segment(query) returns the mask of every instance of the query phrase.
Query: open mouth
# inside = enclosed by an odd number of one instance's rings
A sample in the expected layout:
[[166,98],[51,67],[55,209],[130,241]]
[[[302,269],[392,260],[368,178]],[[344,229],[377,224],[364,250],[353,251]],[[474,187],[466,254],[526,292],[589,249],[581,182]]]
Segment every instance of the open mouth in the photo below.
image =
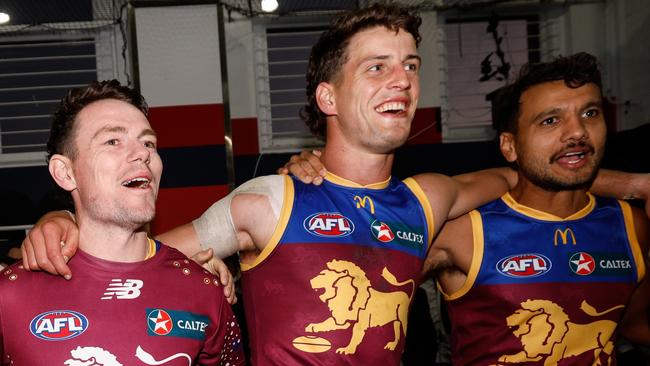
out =
[[578,163],[584,159],[586,155],[586,151],[583,151],[579,152],[573,152],[564,154],[557,157],[556,160],[559,162],[567,164],[576,164]]
[[145,189],[149,187],[150,181],[149,179],[142,177],[138,177],[122,182],[122,186],[124,186],[128,188],[134,188]]
[[375,111],[379,113],[383,113],[396,114],[402,113],[406,111],[406,103],[404,102],[399,102],[394,101],[390,102],[384,103],[375,108]]

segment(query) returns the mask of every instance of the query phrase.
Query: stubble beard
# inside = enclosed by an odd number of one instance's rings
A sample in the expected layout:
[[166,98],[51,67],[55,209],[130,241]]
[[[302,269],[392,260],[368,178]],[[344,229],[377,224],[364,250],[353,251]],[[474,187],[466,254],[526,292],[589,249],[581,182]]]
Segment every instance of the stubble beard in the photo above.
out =
[[89,206],[87,211],[99,221],[128,230],[137,230],[153,220],[155,216],[155,208],[143,207],[135,209],[126,207],[118,201],[114,201],[111,205],[107,205],[96,202],[92,202]]
[[589,173],[586,177],[565,178],[554,175],[549,168],[545,168],[543,164],[539,162],[529,164],[519,165],[518,168],[522,174],[526,178],[535,185],[547,191],[554,192],[578,190],[586,190],[590,188],[598,173],[601,157],[594,156],[592,161],[588,162],[587,166],[582,169],[591,169]]

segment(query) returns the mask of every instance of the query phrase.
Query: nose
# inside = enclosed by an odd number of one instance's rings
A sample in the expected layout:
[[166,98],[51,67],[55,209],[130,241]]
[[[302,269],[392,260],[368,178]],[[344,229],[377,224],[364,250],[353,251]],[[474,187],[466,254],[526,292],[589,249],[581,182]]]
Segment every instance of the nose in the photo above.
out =
[[400,64],[393,69],[391,76],[389,87],[392,89],[404,90],[409,89],[411,85],[411,81],[407,72],[404,68],[404,66]]
[[150,163],[151,151],[140,142],[137,141],[132,143],[132,146],[129,158],[129,161],[135,162],[140,161],[147,165]]
[[585,125],[586,122],[579,116],[571,116],[565,124],[565,130],[563,136],[564,141],[582,141],[588,137],[588,133],[587,129]]

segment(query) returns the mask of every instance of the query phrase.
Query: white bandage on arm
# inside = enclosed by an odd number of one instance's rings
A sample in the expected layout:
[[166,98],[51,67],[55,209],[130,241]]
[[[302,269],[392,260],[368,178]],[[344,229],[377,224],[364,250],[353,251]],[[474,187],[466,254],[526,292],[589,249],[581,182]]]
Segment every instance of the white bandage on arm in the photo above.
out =
[[[256,178],[244,183],[228,195],[215,203],[203,213],[200,217],[193,221],[193,225],[199,239],[202,248],[212,248],[216,256],[223,258],[236,253],[239,249],[237,237],[237,231],[234,225],[230,209],[232,200],[236,195],[245,194],[250,194],[266,196],[271,207],[276,222],[278,220],[280,211],[282,208],[284,197],[284,176],[273,175]],[[250,209],[251,215],[257,208],[251,205]]]

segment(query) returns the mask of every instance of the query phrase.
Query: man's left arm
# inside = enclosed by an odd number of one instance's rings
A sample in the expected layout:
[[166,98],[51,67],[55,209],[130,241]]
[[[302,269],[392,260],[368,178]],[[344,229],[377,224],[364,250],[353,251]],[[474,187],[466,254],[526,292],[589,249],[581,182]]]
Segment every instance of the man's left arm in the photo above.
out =
[[648,260],[648,250],[650,243],[650,225],[647,219],[639,209],[633,209],[634,224],[637,238],[645,261],[646,273],[645,277],[635,290],[629,302],[624,315],[619,324],[618,332],[628,340],[636,344],[650,346],[650,319],[647,312],[650,311],[650,282],[648,270],[650,270]]
[[[517,173],[509,168],[492,168],[450,177],[434,173],[426,173],[417,175],[413,177],[424,191],[431,205],[434,216],[437,220],[439,226],[444,220],[456,218],[480,206],[500,197],[517,184]],[[441,227],[435,227],[436,232]]]
[[608,197],[613,197],[621,199],[639,199],[645,201],[645,208],[646,216],[650,217],[650,200],[647,199],[650,197],[650,174],[644,173],[628,173],[605,169],[600,169],[597,177],[591,186],[590,191],[598,195]]

